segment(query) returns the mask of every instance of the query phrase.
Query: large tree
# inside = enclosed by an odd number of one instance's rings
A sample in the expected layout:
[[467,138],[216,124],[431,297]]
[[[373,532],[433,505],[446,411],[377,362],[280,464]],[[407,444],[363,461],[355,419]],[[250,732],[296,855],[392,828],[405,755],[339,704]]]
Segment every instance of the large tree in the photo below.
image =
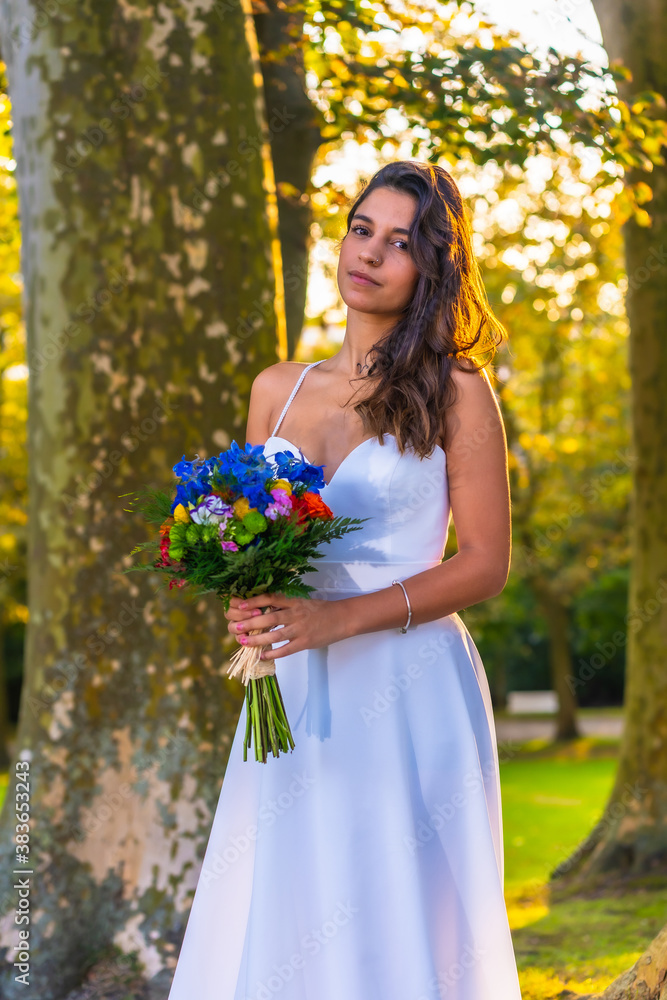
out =
[[[623,225],[628,280],[627,309],[630,327],[630,356],[633,465],[634,469],[631,520],[632,564],[627,628],[620,628],[627,645],[625,723],[616,780],[601,821],[574,854],[556,870],[555,875],[577,880],[607,872],[641,874],[652,871],[667,873],[667,522],[667,463],[665,457],[665,428],[667,424],[667,249],[667,168],[663,162],[646,171],[635,165],[627,173],[627,184],[643,192],[645,217],[631,216]],[[667,65],[663,56],[667,39],[667,2],[634,5],[624,0],[593,0],[610,59],[623,61],[633,76],[620,86],[623,97],[640,91],[656,93],[667,102]],[[628,117],[628,130],[634,126]]]
[[[2,921],[1,996],[61,998],[107,947],[136,951],[150,977],[174,960],[223,774],[240,693],[223,675],[226,623],[215,600],[186,601],[182,592],[165,592],[150,574],[122,575],[130,551],[144,531],[121,497],[147,482],[162,484],[181,455],[210,454],[243,437],[249,387],[256,372],[277,359],[276,330],[284,348],[284,314],[273,302],[280,263],[275,194],[250,8],[233,3],[221,18],[208,1],[140,6],[102,2],[50,7],[10,0],[0,6],[0,31],[10,84],[21,218],[29,372],[29,608],[25,679],[18,736],[19,774],[30,764],[30,954],[29,992],[16,978],[17,855],[14,766],[0,828]],[[275,120],[271,128],[289,130],[289,120]]]

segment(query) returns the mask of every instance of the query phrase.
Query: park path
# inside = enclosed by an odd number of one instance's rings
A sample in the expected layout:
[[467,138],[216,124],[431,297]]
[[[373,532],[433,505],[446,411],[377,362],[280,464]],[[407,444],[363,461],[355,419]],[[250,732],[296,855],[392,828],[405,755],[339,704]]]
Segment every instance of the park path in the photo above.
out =
[[[510,741],[525,741],[533,739],[553,739],[555,732],[555,720],[551,718],[522,718],[518,716],[505,717],[495,719],[497,742]],[[623,723],[623,716],[615,714],[611,715],[597,714],[593,716],[579,716],[577,722],[582,736],[594,736],[612,738],[621,738]]]

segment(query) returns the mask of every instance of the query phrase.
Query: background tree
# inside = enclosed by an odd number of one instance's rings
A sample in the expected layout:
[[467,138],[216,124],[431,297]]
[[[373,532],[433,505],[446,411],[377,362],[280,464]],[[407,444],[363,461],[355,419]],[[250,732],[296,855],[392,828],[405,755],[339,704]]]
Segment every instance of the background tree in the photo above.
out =
[[[138,953],[149,977],[174,960],[240,704],[238,687],[223,679],[226,627],[219,603],[156,591],[157,578],[120,574],[144,530],[119,497],[147,482],[163,483],[181,454],[210,454],[243,437],[249,388],[255,373],[277,359],[276,332],[284,334],[284,316],[273,300],[279,267],[275,193],[267,147],[267,118],[256,83],[257,54],[250,12],[235,4],[220,21],[209,3],[147,7],[87,3],[46,15],[25,0],[2,4],[0,30],[10,83],[21,217],[29,382],[30,517],[29,522],[30,616],[17,754],[31,765],[32,954],[30,995],[60,999],[107,948]],[[1,817],[2,899],[11,898],[0,925],[4,954],[0,991],[7,999],[28,994],[14,978],[14,780]]]
[[[667,872],[667,553],[667,530],[663,513],[667,508],[667,471],[663,438],[667,424],[667,342],[663,331],[667,309],[667,169],[663,160],[651,170],[635,164],[627,171],[627,184],[643,193],[645,216],[628,218],[623,228],[628,279],[627,309],[630,326],[630,349],[632,448],[635,455],[631,517],[632,560],[627,637],[627,669],[624,730],[617,775],[604,816],[588,838],[554,874],[572,881],[610,872],[640,874],[651,871]],[[661,55],[667,36],[667,2],[636,6],[619,0],[593,0],[610,60],[622,60],[632,73],[632,80],[622,84],[621,94],[646,91],[659,94],[664,108],[667,97],[667,68]],[[667,971],[667,953],[661,955],[662,969]]]

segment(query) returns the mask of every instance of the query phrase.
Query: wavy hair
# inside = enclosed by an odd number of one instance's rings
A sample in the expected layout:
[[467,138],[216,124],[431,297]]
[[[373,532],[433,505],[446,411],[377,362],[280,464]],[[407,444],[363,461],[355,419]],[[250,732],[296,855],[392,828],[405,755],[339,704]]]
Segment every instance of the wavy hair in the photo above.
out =
[[492,360],[498,347],[508,335],[490,308],[472,246],[472,230],[458,187],[449,173],[441,167],[414,161],[396,161],[381,168],[366,184],[347,215],[347,234],[362,203],[376,189],[385,187],[414,196],[419,203],[408,236],[409,252],[420,274],[414,294],[390,332],[372,346],[366,356],[373,358],[367,376],[356,376],[375,383],[368,396],[353,406],[367,431],[376,434],[382,444],[385,432],[393,434],[402,453],[410,445],[421,458],[431,455],[444,424],[445,413],[457,397],[451,373],[453,367],[473,374]]

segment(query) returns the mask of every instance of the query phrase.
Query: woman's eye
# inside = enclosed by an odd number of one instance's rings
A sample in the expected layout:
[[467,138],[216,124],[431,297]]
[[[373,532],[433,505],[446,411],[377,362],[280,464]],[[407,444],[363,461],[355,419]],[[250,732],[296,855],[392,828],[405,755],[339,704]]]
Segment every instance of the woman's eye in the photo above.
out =
[[[351,232],[358,233],[362,231],[367,234],[368,230],[366,226],[360,225],[351,225]],[[399,249],[406,251],[409,249],[409,244],[404,240],[399,240],[393,242],[403,245]]]

